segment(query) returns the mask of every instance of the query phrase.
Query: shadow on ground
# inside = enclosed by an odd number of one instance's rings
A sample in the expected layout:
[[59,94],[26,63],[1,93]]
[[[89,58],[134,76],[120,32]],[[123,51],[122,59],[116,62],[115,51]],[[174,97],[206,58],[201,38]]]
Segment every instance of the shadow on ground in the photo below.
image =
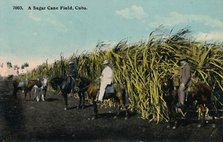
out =
[[64,104],[63,97],[61,96],[49,93],[47,95],[47,101],[43,102],[27,101],[23,101],[23,95],[19,93],[18,99],[12,98],[11,91],[10,82],[7,84],[0,82],[0,141],[25,141],[29,142],[44,141],[55,141],[53,142],[62,141],[182,141],[180,140],[189,141],[222,141],[223,129],[223,121],[218,119],[216,128],[212,128],[211,125],[207,125],[201,128],[197,128],[195,122],[188,123],[180,126],[175,130],[166,128],[167,124],[163,123],[163,124],[150,123],[146,120],[142,120],[136,113],[130,113],[130,117],[127,121],[123,118],[124,114],[122,112],[117,119],[113,119],[115,115],[111,108],[99,108],[99,119],[95,120],[88,119],[94,115],[92,104],[87,104],[86,109],[77,109],[78,100],[70,97],[68,101],[70,109],[64,112]]

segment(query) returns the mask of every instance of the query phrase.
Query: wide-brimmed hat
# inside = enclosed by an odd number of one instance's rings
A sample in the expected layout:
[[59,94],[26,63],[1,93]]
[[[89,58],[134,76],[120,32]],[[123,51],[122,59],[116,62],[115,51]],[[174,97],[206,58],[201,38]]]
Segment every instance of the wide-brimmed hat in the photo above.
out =
[[69,65],[73,65],[74,63],[75,62],[71,61],[70,60]]
[[180,57],[179,61],[187,61],[187,60],[186,56],[181,56],[183,57]]
[[105,65],[109,64],[109,60],[104,60],[103,65]]

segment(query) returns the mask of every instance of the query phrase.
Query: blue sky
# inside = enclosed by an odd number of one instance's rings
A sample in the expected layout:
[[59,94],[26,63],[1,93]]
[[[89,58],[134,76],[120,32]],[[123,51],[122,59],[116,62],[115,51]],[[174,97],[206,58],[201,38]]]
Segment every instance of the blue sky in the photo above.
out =
[[[0,63],[10,61],[14,64],[20,65],[25,62],[29,62],[32,67],[43,62],[48,58],[51,63],[60,57],[61,51],[65,57],[69,57],[78,50],[80,52],[84,50],[89,51],[93,50],[99,41],[104,41],[113,44],[125,39],[131,43],[147,39],[149,34],[158,27],[162,25],[170,31],[173,27],[175,32],[182,28],[189,27],[192,31],[192,35],[198,40],[206,40],[223,41],[223,0],[78,0],[4,0],[0,0]],[[84,6],[88,10],[73,10],[69,11],[61,10],[54,11],[46,10],[41,11],[33,10],[28,10],[28,6],[40,6],[44,7],[51,6]],[[11,8],[16,5],[22,6],[24,10],[18,11]]]

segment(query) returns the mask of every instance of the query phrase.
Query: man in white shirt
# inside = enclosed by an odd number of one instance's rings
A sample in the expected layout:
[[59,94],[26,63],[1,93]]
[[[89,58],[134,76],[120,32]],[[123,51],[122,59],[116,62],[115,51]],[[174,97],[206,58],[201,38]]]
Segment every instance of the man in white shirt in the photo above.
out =
[[104,96],[106,87],[108,86],[106,85],[109,85],[113,83],[114,73],[110,66],[109,65],[109,60],[105,60],[103,63],[104,66],[105,64],[105,67],[102,72],[102,75],[100,77],[101,81],[99,94],[98,99],[98,100],[96,101],[101,102]]

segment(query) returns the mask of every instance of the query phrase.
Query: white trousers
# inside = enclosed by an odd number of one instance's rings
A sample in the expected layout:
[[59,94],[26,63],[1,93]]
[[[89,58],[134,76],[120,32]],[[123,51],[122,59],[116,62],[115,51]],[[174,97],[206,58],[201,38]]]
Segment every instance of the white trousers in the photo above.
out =
[[105,88],[106,90],[107,85],[111,84],[111,81],[102,81],[100,87],[99,96],[98,97],[98,101],[102,101],[103,98],[105,93]]
[[185,95],[185,88],[186,90],[185,86],[181,86],[181,84],[178,90],[178,102],[183,105],[184,105]]

